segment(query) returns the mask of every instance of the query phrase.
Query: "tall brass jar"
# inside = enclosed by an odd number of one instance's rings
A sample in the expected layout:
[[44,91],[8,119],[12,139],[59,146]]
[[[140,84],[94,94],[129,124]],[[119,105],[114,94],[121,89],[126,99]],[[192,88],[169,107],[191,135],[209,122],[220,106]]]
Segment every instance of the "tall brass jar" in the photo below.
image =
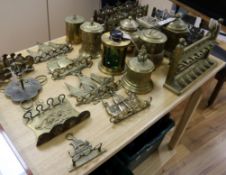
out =
[[164,33],[167,35],[168,39],[165,46],[166,54],[168,56],[170,56],[178,43],[180,38],[186,38],[188,34],[188,27],[186,23],[182,20],[179,14],[177,14],[176,17],[175,21],[174,21],[170,23],[165,27],[163,29]]
[[80,28],[82,32],[82,45],[80,51],[79,49],[79,53],[83,56],[92,56],[92,58],[97,58],[101,56],[101,34],[103,33],[104,29],[102,25],[98,23],[92,21],[90,22],[84,22],[80,27]]
[[103,50],[102,59],[99,65],[99,69],[104,73],[112,75],[118,75],[122,74],[125,70],[125,61],[126,57],[127,49],[130,43],[130,40],[123,40],[123,34],[121,31],[117,30],[113,31],[104,33],[101,38],[103,45]]
[[66,32],[66,39],[67,43],[73,44],[77,44],[81,43],[81,34],[80,25],[85,21],[84,17],[76,15],[72,15],[74,16],[68,16],[65,18]]
[[125,75],[123,76],[122,81],[122,86],[128,90],[134,92],[134,93],[143,94],[147,93],[151,91],[153,87],[153,84],[151,80],[151,74],[154,69],[154,65],[152,61],[149,58],[150,54],[148,54],[145,48],[145,46],[143,46],[140,50],[138,56],[130,59],[127,64],[127,70]]
[[164,50],[165,44],[167,40],[167,36],[163,33],[162,32],[155,29],[146,29],[148,30],[144,30],[140,33],[140,37],[141,43],[143,46],[144,44],[146,48],[148,53],[150,54],[150,57],[153,62],[156,68],[157,67],[161,64],[161,63],[163,59],[164,54]]
[[130,36],[132,40],[132,41],[129,47],[128,48],[128,52],[136,54],[135,53],[135,48],[134,44],[138,44],[139,40],[139,33],[138,29],[139,25],[130,15],[128,18],[121,21],[120,22],[120,27],[119,29]]

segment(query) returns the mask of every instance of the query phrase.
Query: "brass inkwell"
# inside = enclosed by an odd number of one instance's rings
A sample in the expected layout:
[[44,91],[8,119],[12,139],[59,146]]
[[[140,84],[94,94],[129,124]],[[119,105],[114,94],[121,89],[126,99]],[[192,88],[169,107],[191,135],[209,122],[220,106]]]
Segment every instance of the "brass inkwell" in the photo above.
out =
[[46,102],[46,104],[38,104],[35,108],[24,113],[23,117],[26,123],[26,125],[30,127],[35,133],[37,137],[37,146],[38,146],[50,140],[56,136],[67,130],[71,128],[82,121],[86,119],[90,116],[90,112],[88,111],[84,111],[80,113],[75,110],[71,105],[69,101],[66,99],[64,94],[62,94],[55,98],[48,98]]
[[153,86],[153,84],[150,77],[151,77],[151,74],[154,69],[154,65],[150,59],[150,54],[148,54],[144,45],[143,45],[140,50],[138,56],[130,59],[129,60],[127,64],[127,70],[125,75],[123,76],[122,81],[122,86],[128,90],[132,92],[140,94],[144,94],[149,92],[152,90]]
[[103,50],[102,59],[99,65],[99,69],[104,73],[112,75],[118,75],[122,74],[125,70],[125,62],[127,50],[128,45],[129,47],[130,41],[131,40],[125,39],[123,38],[123,34],[122,32],[118,30],[113,30],[115,31],[108,32],[103,34],[101,38],[102,40],[103,46]]

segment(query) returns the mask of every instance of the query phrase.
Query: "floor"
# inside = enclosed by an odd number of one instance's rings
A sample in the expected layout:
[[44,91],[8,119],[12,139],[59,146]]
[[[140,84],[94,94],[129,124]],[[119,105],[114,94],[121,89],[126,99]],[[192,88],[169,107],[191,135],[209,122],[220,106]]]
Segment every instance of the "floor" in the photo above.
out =
[[[208,108],[206,107],[207,101],[216,83],[216,79],[213,79],[207,82],[203,88],[204,94],[203,98],[187,129],[185,134],[182,139],[180,144],[176,147],[176,153],[161,169],[157,174],[168,175],[226,175],[226,85],[224,86],[215,102],[213,106]],[[172,113],[177,123],[179,117],[182,113],[186,102],[182,102]],[[148,174],[153,174],[149,172]]]

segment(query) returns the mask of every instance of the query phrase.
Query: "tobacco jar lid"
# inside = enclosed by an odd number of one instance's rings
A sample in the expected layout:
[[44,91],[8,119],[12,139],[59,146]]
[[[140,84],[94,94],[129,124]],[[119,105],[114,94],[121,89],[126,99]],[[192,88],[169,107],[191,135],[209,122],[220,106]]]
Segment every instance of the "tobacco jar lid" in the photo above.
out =
[[84,22],[85,20],[85,18],[81,16],[77,15],[71,15],[73,16],[68,16],[65,18],[65,22],[73,24],[80,24]]
[[111,46],[120,47],[125,47],[129,45],[131,41],[126,39],[123,39],[123,32],[122,32],[119,30],[112,30],[114,31],[104,33],[101,37],[102,42],[107,45]]
[[122,30],[129,31],[136,31],[139,25],[138,24],[130,15],[128,18],[120,21],[120,26]]
[[150,59],[150,55],[148,54],[146,49],[145,46],[142,46],[141,49],[140,49],[137,57],[134,57],[129,60],[127,65],[129,68],[130,69],[135,72],[140,73],[151,73],[154,69],[155,67],[153,63]]
[[176,19],[170,23],[168,24],[166,28],[171,31],[176,32],[187,32],[188,27],[186,23],[182,20],[180,14],[176,14]]
[[143,30],[140,35],[141,40],[151,43],[165,43],[167,39],[167,36],[163,33],[155,29],[146,29],[148,30]]
[[86,22],[85,22],[80,26],[81,30],[89,33],[102,33],[104,30],[103,26],[100,24],[96,22],[92,21],[88,21]]

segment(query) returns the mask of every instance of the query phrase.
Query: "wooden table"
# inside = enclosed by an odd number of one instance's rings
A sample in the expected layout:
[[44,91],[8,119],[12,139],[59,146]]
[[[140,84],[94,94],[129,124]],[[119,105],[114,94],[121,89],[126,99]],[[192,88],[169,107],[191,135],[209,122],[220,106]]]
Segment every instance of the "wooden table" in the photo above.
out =
[[[198,104],[201,97],[201,86],[212,77],[224,66],[223,62],[217,59],[213,58],[219,64],[202,79],[189,90],[181,96],[177,96],[163,87],[168,69],[168,64],[163,64],[153,73],[152,77],[154,84],[154,88],[150,94],[138,96],[142,99],[153,98],[151,107],[129,118],[118,124],[113,124],[109,122],[109,117],[106,113],[101,103],[94,105],[92,104],[75,107],[76,99],[68,97],[69,100],[78,111],[90,110],[91,114],[91,117],[71,129],[39,147],[36,147],[36,137],[32,130],[23,123],[22,117],[24,112],[20,105],[13,104],[10,99],[6,98],[4,94],[0,92],[0,121],[15,146],[35,175],[52,175],[61,174],[59,175],[69,174],[68,169],[72,163],[68,153],[71,148],[68,141],[65,138],[66,133],[73,132],[76,137],[82,139],[87,139],[94,145],[102,142],[104,147],[108,151],[70,174],[87,174],[92,171],[111,157],[152,125],[181,102],[190,96],[190,100],[181,119],[169,144],[170,148],[174,148],[179,141],[191,116]],[[41,93],[39,94],[38,99],[45,100],[50,97],[54,97],[62,93],[69,94],[64,84],[66,82],[74,86],[79,86],[78,78],[74,76],[69,76],[62,80],[53,81],[48,73],[46,63],[42,63],[35,65],[35,71],[27,76],[32,77],[42,74],[48,75],[48,83],[44,85]],[[92,72],[100,75],[104,75],[98,71],[97,65],[100,59],[94,60],[93,68],[83,70],[84,75],[88,75]],[[75,46],[74,51],[67,56],[70,58],[76,57],[79,46]],[[65,37],[56,40],[56,42],[65,42]],[[23,55],[27,54],[27,51],[22,51]],[[122,88],[119,93],[125,93]]]

